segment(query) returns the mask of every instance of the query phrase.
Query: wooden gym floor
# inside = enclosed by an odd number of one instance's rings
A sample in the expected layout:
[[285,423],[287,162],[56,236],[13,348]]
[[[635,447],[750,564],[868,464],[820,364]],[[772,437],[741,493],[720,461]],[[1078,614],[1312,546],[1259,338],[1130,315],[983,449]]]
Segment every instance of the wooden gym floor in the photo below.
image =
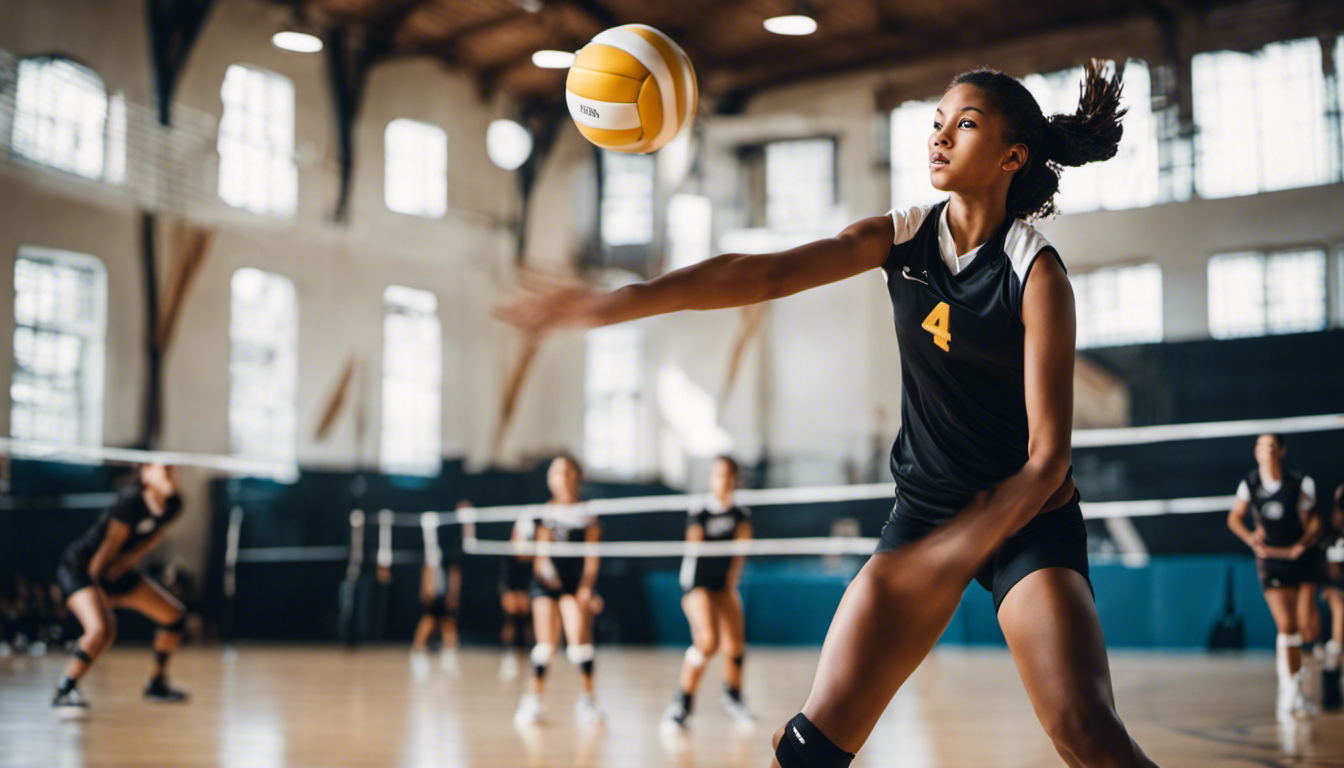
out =
[[[673,692],[680,651],[598,648],[598,699],[609,716],[604,726],[577,726],[572,709],[577,681],[572,667],[558,653],[545,700],[549,717],[541,726],[519,731],[511,721],[521,683],[498,680],[499,652],[472,648],[461,653],[461,677],[451,677],[434,663],[428,674],[417,680],[403,648],[276,647],[242,645],[233,654],[217,647],[185,649],[175,661],[174,679],[194,695],[186,705],[150,704],[139,697],[150,654],[148,648],[116,648],[104,657],[80,687],[94,706],[81,720],[60,720],[49,709],[49,698],[66,656],[0,658],[0,765],[5,768],[162,767],[394,766],[508,768],[613,767],[730,768],[769,765],[769,735],[802,703],[814,669],[816,650],[749,650],[746,693],[760,720],[753,731],[730,725],[717,698],[722,679],[717,664],[706,677],[689,730],[680,735],[660,729],[658,718]],[[1165,768],[1260,766],[1344,767],[1344,714],[1285,729],[1274,724],[1272,657],[1263,653],[1221,657],[1116,652],[1111,655],[1119,708],[1137,741]],[[1033,768],[1062,765],[1036,722],[1009,657],[1004,651],[939,649],[898,695],[854,767]]]

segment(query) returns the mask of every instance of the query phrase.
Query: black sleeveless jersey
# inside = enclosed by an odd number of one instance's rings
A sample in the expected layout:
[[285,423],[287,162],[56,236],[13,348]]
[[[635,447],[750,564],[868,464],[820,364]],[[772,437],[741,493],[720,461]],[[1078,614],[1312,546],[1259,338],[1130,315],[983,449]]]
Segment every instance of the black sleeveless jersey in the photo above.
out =
[[175,519],[180,514],[182,503],[178,495],[169,496],[161,516],[152,513],[144,500],[142,487],[137,485],[121,495],[113,505],[99,516],[94,525],[69,546],[64,553],[64,558],[78,569],[85,569],[105,538],[110,520],[115,519],[125,523],[131,531],[115,556],[120,555],[130,551]]
[[[585,505],[570,505],[548,504],[543,514],[536,522],[537,527],[547,529],[550,533],[550,540],[557,542],[582,542],[586,540],[587,527],[595,520],[587,511]],[[585,557],[569,555],[563,556],[552,555],[551,560],[562,580],[576,579],[582,574]]]
[[[750,511],[746,508],[735,505],[726,509],[706,507],[688,512],[687,526],[700,525],[704,533],[704,541],[725,541],[734,539],[739,523],[750,519]],[[686,555],[683,559],[679,580],[683,589],[688,590],[696,585],[709,586],[720,589],[730,569],[733,556],[714,556]]]
[[1017,472],[1027,462],[1029,437],[1024,384],[1024,326],[1020,317],[1024,285],[1037,258],[1043,254],[1060,258],[1049,242],[1024,220],[1010,218],[955,276],[940,256],[939,220],[947,202],[892,213],[897,235],[883,267],[892,304],[902,367],[902,425],[891,454],[891,470],[897,486],[899,512],[938,523],[965,507],[975,493],[991,488]]
[[1292,546],[1302,539],[1305,529],[1299,507],[1304,477],[1302,473],[1284,469],[1279,489],[1271,493],[1264,485],[1258,469],[1251,471],[1244,480],[1250,495],[1249,505],[1257,526],[1264,530],[1266,545],[1278,547]]

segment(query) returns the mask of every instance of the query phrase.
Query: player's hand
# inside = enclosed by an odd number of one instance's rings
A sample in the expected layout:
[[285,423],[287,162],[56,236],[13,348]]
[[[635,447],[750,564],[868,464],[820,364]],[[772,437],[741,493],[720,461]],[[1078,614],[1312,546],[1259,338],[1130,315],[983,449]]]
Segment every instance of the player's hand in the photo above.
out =
[[1302,557],[1308,547],[1298,543],[1289,548],[1287,554],[1287,559],[1296,560]]
[[602,294],[583,284],[532,271],[522,273],[517,288],[509,298],[495,308],[495,316],[515,326],[530,336],[539,337],[550,331],[566,327],[585,327],[598,325],[597,309]]
[[1265,546],[1262,542],[1257,542],[1253,541],[1250,546],[1255,556],[1261,559],[1269,559],[1273,556],[1269,554],[1269,548]]
[[1266,541],[1264,528],[1257,528],[1251,532],[1251,536],[1253,544],[1252,545],[1258,544],[1263,546]]
[[575,596],[577,601],[582,605],[589,607],[594,595],[593,588],[590,586],[586,586],[580,585],[576,591]]

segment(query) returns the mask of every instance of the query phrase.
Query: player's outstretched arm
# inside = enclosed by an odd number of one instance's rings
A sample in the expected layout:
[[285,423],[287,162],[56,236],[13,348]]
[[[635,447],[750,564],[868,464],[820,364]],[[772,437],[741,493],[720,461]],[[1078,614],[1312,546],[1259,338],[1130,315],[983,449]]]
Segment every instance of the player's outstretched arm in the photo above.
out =
[[499,317],[525,330],[545,331],[567,326],[594,327],[684,310],[713,310],[760,303],[851,277],[883,265],[894,238],[894,225],[887,215],[858,220],[836,235],[783,251],[765,254],[723,254],[645,282],[626,286],[606,294],[570,286],[531,285],[498,310]]

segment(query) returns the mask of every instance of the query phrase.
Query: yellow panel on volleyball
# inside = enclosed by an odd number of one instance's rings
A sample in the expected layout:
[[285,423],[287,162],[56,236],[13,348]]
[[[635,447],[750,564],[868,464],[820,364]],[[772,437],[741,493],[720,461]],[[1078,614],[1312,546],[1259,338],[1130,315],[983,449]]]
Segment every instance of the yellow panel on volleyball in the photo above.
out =
[[603,31],[579,51],[569,71],[566,83],[566,99],[571,116],[580,132],[595,145],[608,150],[631,153],[647,153],[655,151],[689,129],[697,110],[698,91],[694,70],[684,51],[666,35],[647,25],[628,24]]

